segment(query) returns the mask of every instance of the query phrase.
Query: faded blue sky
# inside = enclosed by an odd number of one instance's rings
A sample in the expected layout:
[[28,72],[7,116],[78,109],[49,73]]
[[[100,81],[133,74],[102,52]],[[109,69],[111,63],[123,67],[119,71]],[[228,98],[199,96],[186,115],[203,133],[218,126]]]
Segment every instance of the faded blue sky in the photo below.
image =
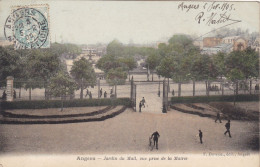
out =
[[[106,43],[116,38],[117,39],[124,43],[132,42],[142,44],[164,40],[176,33],[184,33],[192,35],[201,35],[206,33],[214,28],[217,28],[229,23],[224,23],[216,25],[211,25],[209,26],[204,23],[198,24],[194,17],[201,12],[205,12],[205,19],[207,19],[212,12],[206,12],[206,9],[202,9],[205,2],[183,2],[187,5],[192,4],[199,4],[199,9],[195,10],[191,9],[188,13],[177,8],[181,1],[176,2],[166,1],[161,2],[133,1],[124,2],[115,1],[111,2],[107,1],[49,1],[45,2],[37,1],[17,1],[15,0],[10,2],[5,0],[0,2],[0,36],[3,37],[3,25],[10,12],[10,7],[17,5],[40,4],[44,4],[48,3],[50,8],[50,30],[52,42],[56,41],[59,42],[68,42],[81,44],[96,43]],[[259,31],[259,7],[257,2],[229,2],[229,5],[234,4],[231,11],[227,11],[227,15],[231,14],[230,18],[237,20],[241,20],[241,22],[228,27],[233,28],[249,29],[251,31]],[[217,9],[217,14],[224,13]],[[211,1],[206,5],[211,5]]]

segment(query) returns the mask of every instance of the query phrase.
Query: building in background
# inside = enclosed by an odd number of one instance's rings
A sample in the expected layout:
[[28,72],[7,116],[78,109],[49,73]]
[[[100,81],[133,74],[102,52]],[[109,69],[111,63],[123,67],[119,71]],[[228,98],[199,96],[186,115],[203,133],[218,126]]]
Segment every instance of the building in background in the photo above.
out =
[[245,50],[248,46],[248,41],[245,39],[241,37],[238,37],[238,38],[234,40],[233,49],[235,51],[241,51]]
[[202,54],[209,54],[207,55],[217,54],[218,52],[229,53],[233,51],[233,45],[231,44],[222,43],[222,44],[212,47],[203,47],[203,49],[201,51]]
[[195,40],[194,39],[193,44],[198,47],[199,47],[200,50],[204,49],[203,48],[203,38],[199,38]]
[[206,37],[204,38],[203,39],[203,47],[213,47],[219,45],[222,41],[222,39],[221,38],[213,37]]
[[226,37],[222,39],[222,43],[231,44],[233,45],[233,50],[235,51],[239,50],[241,51],[245,50],[248,46],[248,41],[242,37],[238,36],[228,36],[230,37]]

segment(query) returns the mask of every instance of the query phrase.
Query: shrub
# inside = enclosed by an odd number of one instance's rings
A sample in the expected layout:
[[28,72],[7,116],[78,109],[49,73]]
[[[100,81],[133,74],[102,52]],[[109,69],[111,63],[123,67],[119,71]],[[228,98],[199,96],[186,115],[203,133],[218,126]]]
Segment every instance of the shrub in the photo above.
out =
[[171,98],[171,102],[172,104],[177,103],[205,103],[217,101],[228,102],[233,102],[235,98],[236,103],[237,102],[242,101],[259,101],[259,95],[236,95],[238,96],[230,95],[226,95],[224,96],[191,96],[177,97],[173,97]]
[[[1,107],[4,109],[35,109],[54,108],[60,108],[62,103],[62,101],[60,100],[36,100],[32,101],[26,100],[28,101],[19,101],[7,102],[5,101],[1,103]],[[84,99],[64,100],[63,102],[63,106],[66,107],[78,107],[97,106],[116,105],[124,105],[128,107],[130,107],[130,105],[131,103],[129,98],[123,98],[111,99],[107,98],[109,99]]]

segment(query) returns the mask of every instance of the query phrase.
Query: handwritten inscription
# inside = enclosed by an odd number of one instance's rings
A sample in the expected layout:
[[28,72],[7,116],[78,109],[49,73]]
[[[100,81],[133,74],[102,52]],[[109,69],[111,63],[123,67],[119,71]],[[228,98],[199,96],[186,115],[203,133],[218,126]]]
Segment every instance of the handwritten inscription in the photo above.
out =
[[198,13],[195,17],[194,20],[199,24],[205,24],[206,26],[217,25],[228,25],[233,24],[239,22],[241,22],[241,20],[237,20],[232,18],[232,11],[235,11],[236,9],[234,4],[229,2],[207,2],[203,3],[187,2],[182,2],[178,5],[178,9],[187,13],[193,11],[198,11]]

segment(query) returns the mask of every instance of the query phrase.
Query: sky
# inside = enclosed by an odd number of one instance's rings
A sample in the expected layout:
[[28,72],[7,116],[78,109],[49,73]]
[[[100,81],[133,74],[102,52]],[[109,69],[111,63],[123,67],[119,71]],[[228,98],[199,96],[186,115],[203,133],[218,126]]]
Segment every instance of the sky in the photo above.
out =
[[[5,21],[11,11],[11,6],[37,4],[49,4],[49,29],[52,42],[65,42],[81,44],[107,43],[116,39],[126,44],[130,43],[145,44],[153,42],[157,42],[164,41],[174,34],[181,33],[200,36],[214,29],[233,23],[233,21],[229,20],[223,23],[207,25],[206,23],[209,19],[212,13],[216,13],[215,19],[217,19],[226,12],[226,16],[230,15],[229,19],[241,21],[226,27],[235,28],[247,29],[251,32],[255,31],[259,32],[259,7],[257,2],[228,2],[229,10],[213,9],[208,11],[213,2],[184,2],[185,5],[199,5],[198,9],[190,9],[190,10],[178,8],[182,1],[163,1],[159,2],[151,1],[129,1],[125,2],[121,1],[54,1],[35,1],[30,0],[22,1],[15,0],[11,1],[5,0],[0,0],[0,37],[4,37],[4,27]],[[195,17],[202,12],[205,12],[199,24]],[[219,8],[225,2],[220,2]],[[202,7],[207,3],[205,9]],[[213,6],[218,4],[216,2]],[[204,18],[206,21],[202,21]]]

